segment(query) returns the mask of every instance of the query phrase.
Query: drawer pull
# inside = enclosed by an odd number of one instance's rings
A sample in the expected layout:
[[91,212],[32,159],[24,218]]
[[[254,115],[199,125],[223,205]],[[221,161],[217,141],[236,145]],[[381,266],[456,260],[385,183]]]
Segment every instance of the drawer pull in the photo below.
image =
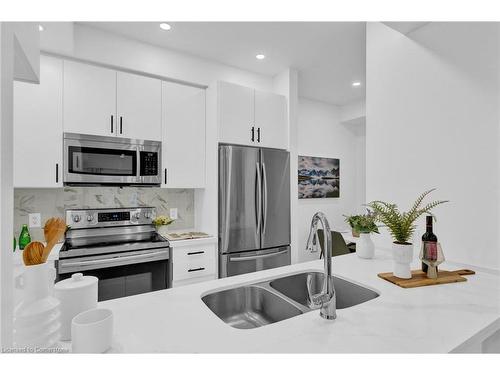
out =
[[206,252],[202,251],[196,251],[194,252],[188,252],[187,255],[194,255],[203,254]]
[[188,268],[188,272],[192,272],[201,271],[205,270],[205,267],[199,267],[201,268],[189,269]]

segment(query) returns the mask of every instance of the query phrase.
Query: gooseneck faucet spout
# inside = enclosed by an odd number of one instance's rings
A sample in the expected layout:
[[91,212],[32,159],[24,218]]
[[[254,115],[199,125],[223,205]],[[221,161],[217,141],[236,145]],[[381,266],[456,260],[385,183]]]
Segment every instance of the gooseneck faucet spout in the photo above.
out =
[[320,305],[320,316],[326,319],[331,320],[336,319],[336,296],[333,282],[332,265],[332,240],[330,227],[326,216],[321,212],[317,212],[312,218],[309,236],[307,241],[306,250],[311,251],[316,244],[317,233],[318,227],[318,223],[321,222],[324,233],[323,253],[324,263],[324,274],[322,290],[319,294],[314,294],[312,290],[312,284],[313,280],[311,275],[308,276],[307,285],[310,303],[314,305]]

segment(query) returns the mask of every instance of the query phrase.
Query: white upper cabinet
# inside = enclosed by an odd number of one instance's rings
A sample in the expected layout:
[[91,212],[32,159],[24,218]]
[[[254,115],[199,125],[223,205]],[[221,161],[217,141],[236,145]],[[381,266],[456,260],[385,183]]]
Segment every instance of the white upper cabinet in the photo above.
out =
[[255,91],[255,126],[257,130],[257,138],[260,146],[265,147],[283,149],[287,149],[288,145],[287,108],[286,97],[272,93],[259,91]]
[[268,92],[257,91],[253,89],[225,82],[219,82],[218,91],[218,107],[219,141],[225,143],[284,149],[288,149],[288,135],[286,97]]
[[220,142],[245,145],[254,145],[256,138],[256,130],[254,126],[254,89],[241,86],[225,82],[219,82],[219,140]]
[[41,56],[40,63],[40,84],[34,84],[14,81],[14,101],[13,105],[14,119],[14,187],[62,187],[62,163],[63,103],[63,65],[62,60],[51,57]]
[[162,186],[170,188],[205,188],[205,90],[169,82],[162,82],[162,107],[163,129],[162,148],[163,158],[162,162],[163,172]]
[[162,81],[158,79],[122,72],[117,72],[117,85],[116,89],[117,103],[117,136],[136,139],[152,140],[161,141],[162,135],[161,115],[162,111]]
[[91,65],[65,60],[64,65],[64,131],[68,132],[88,134],[114,136],[117,130],[116,107],[116,71]]

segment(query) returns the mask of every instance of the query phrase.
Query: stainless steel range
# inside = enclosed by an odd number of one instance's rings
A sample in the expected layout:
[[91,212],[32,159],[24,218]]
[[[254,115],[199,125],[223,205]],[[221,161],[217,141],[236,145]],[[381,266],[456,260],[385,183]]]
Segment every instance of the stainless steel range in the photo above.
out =
[[66,222],[70,227],[65,236],[65,242],[61,250],[57,264],[57,279],[61,280],[70,277],[73,273],[80,272],[86,275],[91,275],[99,278],[98,297],[100,301],[163,289],[171,287],[172,265],[169,242],[158,234],[152,222],[155,212],[154,207],[142,207],[138,208],[100,209],[79,209],[66,211]]

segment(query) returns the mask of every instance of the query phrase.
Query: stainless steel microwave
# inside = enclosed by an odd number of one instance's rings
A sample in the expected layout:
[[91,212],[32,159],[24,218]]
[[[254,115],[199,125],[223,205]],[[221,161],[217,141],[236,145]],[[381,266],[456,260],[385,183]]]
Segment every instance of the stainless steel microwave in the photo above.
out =
[[63,138],[64,155],[63,164],[64,171],[63,176],[64,185],[116,185],[120,186],[131,185],[160,186],[161,181],[161,142],[145,140],[139,140],[109,136],[100,136],[71,133],[64,133]]

